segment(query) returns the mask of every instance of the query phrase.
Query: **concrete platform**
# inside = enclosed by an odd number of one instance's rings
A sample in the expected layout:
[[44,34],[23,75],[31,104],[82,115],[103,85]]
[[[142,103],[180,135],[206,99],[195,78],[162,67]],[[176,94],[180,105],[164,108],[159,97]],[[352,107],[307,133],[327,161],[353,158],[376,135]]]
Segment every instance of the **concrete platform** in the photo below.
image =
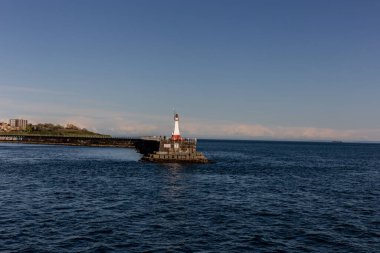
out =
[[166,139],[161,139],[159,142],[159,148],[151,153],[145,154],[142,160],[151,162],[166,163],[209,163],[209,160],[200,152],[196,151],[196,147],[197,141],[196,139],[184,139],[178,140]]

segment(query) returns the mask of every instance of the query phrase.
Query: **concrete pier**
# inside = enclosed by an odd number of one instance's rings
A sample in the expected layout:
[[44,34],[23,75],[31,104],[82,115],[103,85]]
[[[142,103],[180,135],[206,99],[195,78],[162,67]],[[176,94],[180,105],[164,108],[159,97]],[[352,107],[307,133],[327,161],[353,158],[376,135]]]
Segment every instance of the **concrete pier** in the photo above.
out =
[[55,136],[33,135],[8,135],[4,134],[0,136],[0,142],[9,143],[39,144],[50,145],[84,146],[99,147],[110,147],[135,148],[139,153],[143,154],[142,160],[146,161],[168,163],[172,162],[177,163],[208,163],[207,158],[201,153],[196,151],[197,139],[182,139],[177,140],[162,138],[119,138],[105,137],[83,136]]
[[35,144],[56,145],[79,146],[107,147],[135,147],[135,144],[141,139],[127,138],[114,138],[108,137],[86,136],[65,136],[31,135],[10,135],[2,134],[0,137],[0,142],[9,142],[16,143]]
[[141,159],[152,162],[169,163],[209,163],[208,159],[200,152],[197,152],[196,147],[197,143],[197,139],[180,139],[182,140],[164,139],[163,138],[159,140],[159,149],[153,152],[146,155]]

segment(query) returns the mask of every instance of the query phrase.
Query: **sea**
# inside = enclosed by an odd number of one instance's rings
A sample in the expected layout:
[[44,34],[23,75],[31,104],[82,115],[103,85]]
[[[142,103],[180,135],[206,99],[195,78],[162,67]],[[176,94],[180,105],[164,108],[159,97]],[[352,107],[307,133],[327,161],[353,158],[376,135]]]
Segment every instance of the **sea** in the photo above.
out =
[[0,252],[356,252],[380,252],[380,144],[291,142],[199,140],[198,147],[214,163],[195,165],[167,164],[155,164],[140,161],[141,156],[134,149],[15,144],[0,143]]

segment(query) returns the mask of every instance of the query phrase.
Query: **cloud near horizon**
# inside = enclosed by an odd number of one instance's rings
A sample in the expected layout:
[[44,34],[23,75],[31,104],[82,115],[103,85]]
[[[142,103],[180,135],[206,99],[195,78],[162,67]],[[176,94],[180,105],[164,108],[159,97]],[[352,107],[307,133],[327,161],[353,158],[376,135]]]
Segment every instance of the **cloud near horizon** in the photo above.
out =
[[259,124],[224,123],[218,124],[214,124],[210,123],[202,125],[194,123],[182,127],[184,131],[192,135],[199,135],[203,137],[223,138],[232,139],[230,138],[247,139],[293,140],[342,140],[365,141],[380,141],[380,129],[337,129],[327,128],[305,127],[293,127],[271,126],[266,126]]
[[[89,106],[60,104],[58,103],[53,106],[42,102],[31,105],[20,103],[13,104],[8,98],[3,98],[0,102],[0,121],[7,121],[8,118],[20,117],[27,119],[33,123],[51,122],[51,123],[64,125],[68,123],[72,123],[77,125],[82,128],[86,128],[93,131],[118,136],[170,135],[172,130],[173,124],[171,115],[153,115],[97,108]],[[182,134],[186,137],[228,139],[247,139],[290,140],[337,140],[360,141],[380,141],[380,129],[343,129],[323,128],[304,126],[292,126],[288,127],[280,126],[269,126],[261,124],[248,124],[240,122],[218,121],[206,121],[193,118],[188,118],[185,116],[181,122],[181,128]],[[11,108],[20,114],[14,115],[6,108]]]
[[[226,122],[208,122],[193,120],[181,122],[180,126],[183,136],[188,137],[204,138],[229,139],[290,140],[334,140],[357,141],[380,141],[380,129],[338,129],[310,127],[299,127],[267,126],[259,124],[250,124]],[[148,116],[141,117],[133,116],[120,116],[114,117],[112,115],[108,117],[100,117],[78,116],[59,118],[58,124],[73,123],[83,128],[102,133],[118,136],[125,136],[170,135],[172,130],[172,122],[166,122],[163,118],[147,120]],[[42,121],[34,119],[34,123]]]
[[[193,119],[191,122],[184,122],[180,125],[182,134],[186,137],[206,138],[227,139],[242,139],[295,140],[341,140],[364,141],[380,141],[380,129],[338,129],[310,127],[297,127],[269,126],[258,124],[251,124],[224,122],[211,122],[197,121]],[[82,128],[86,128],[93,131],[118,136],[125,136],[170,135],[172,130],[172,122],[165,122],[162,118],[161,120],[153,119],[149,123],[144,116],[143,120],[136,117],[111,117],[72,116],[64,117],[49,117],[49,120],[43,117],[26,117],[24,114],[23,118],[28,118],[32,123],[43,122],[50,122],[64,125],[68,123],[72,123]]]

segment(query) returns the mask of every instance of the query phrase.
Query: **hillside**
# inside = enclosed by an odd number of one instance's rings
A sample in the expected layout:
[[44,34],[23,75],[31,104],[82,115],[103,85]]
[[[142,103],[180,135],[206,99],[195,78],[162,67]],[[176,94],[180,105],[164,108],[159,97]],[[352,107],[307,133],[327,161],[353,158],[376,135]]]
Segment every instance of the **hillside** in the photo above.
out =
[[109,135],[105,135],[93,132],[88,130],[84,128],[80,128],[73,125],[69,125],[65,127],[48,123],[44,123],[46,124],[40,124],[34,125],[30,124],[28,125],[26,130],[12,131],[5,133],[0,133],[1,134],[7,134],[18,135],[16,134],[25,135],[41,135],[64,136],[85,136],[110,137]]

